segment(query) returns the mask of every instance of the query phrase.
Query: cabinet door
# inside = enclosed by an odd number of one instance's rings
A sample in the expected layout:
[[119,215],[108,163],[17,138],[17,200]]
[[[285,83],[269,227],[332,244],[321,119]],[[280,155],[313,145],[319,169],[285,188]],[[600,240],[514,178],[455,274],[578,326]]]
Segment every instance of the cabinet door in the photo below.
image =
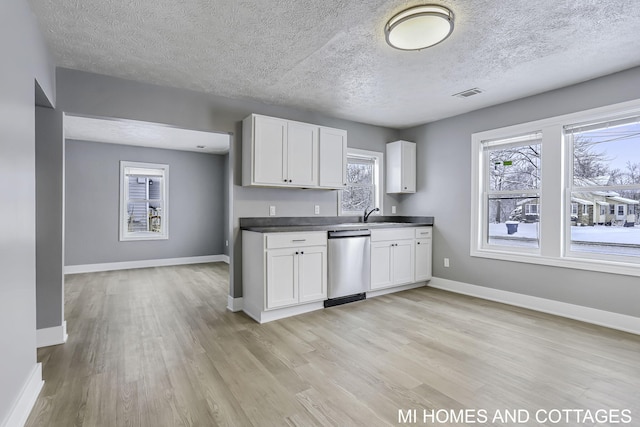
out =
[[410,283],[414,283],[414,239],[409,240],[400,240],[395,242],[393,248],[392,262],[393,278],[393,284],[398,285]]
[[375,242],[371,244],[371,290],[387,287],[393,285],[392,256],[392,242]]
[[402,168],[401,172],[402,176],[402,187],[401,192],[416,192],[416,144],[409,142],[403,142],[402,147]]
[[288,183],[287,169],[287,121],[280,119],[268,117],[256,116],[254,126],[254,181],[258,184],[285,185]]
[[288,155],[288,177],[290,185],[314,187],[318,185],[318,128],[317,126],[294,122],[289,122],[287,133]]
[[300,303],[315,301],[321,301],[327,299],[327,252],[326,247],[313,247],[311,248],[300,248],[298,258],[298,276],[299,298]]
[[266,308],[271,309],[296,304],[298,301],[298,290],[297,281],[298,271],[296,249],[285,248],[287,249],[280,249],[270,250],[266,252],[267,267],[266,296]]
[[319,139],[319,186],[327,188],[333,188],[340,189],[346,187],[347,149],[347,132],[343,130],[321,127]]
[[417,239],[415,249],[415,281],[423,281],[430,280],[432,275],[432,246],[430,238],[425,238],[421,239]]

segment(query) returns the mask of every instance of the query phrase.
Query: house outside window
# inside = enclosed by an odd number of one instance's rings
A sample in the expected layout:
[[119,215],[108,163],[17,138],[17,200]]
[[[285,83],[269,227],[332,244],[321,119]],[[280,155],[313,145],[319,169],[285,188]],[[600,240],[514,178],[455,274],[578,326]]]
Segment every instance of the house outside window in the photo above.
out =
[[[640,276],[640,220],[637,215],[640,204],[640,100],[628,102],[531,122],[476,133],[472,135],[472,191],[470,252],[472,256]],[[530,145],[539,153],[539,159],[530,163],[529,175],[505,174],[516,162],[501,156],[500,149],[520,151]],[[512,234],[508,235],[503,209],[499,215],[497,207],[509,206]],[[538,223],[525,222],[525,218],[535,211],[531,204],[538,204]],[[522,138],[539,133],[539,152],[531,137],[524,144]],[[494,185],[502,174],[508,189]],[[538,170],[538,185],[532,185],[533,170]],[[527,224],[531,227],[536,226],[537,234],[526,229]]]
[[341,215],[356,215],[361,216],[365,209],[379,208],[381,213],[383,210],[382,202],[383,198],[382,187],[383,153],[377,152],[354,149],[348,149],[347,154],[347,187],[339,192],[340,212]]
[[169,165],[124,161],[120,161],[120,168],[120,241],[151,240],[168,239],[168,193]]

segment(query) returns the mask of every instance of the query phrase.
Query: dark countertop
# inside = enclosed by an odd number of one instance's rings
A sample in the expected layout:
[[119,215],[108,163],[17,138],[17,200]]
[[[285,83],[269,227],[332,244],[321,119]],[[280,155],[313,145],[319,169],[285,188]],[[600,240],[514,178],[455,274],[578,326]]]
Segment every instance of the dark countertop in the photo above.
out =
[[258,218],[240,218],[240,228],[244,230],[263,233],[286,232],[323,231],[344,230],[373,229],[378,228],[394,228],[428,226],[432,226],[434,221],[432,217],[426,217],[378,216],[370,219],[367,223],[362,223],[362,217],[298,217]]

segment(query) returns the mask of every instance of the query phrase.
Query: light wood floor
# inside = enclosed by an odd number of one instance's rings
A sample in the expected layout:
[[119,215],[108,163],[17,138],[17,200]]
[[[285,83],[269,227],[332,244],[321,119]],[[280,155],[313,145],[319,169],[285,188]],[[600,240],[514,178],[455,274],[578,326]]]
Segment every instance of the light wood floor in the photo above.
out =
[[261,325],[242,314],[226,311],[228,267],[221,263],[73,275],[66,278],[65,306],[69,337],[68,343],[38,350],[46,382],[26,426],[285,426],[398,425],[398,410],[418,409],[418,425],[423,425],[423,410],[484,409],[488,411],[526,409],[533,415],[539,409],[631,409],[634,425],[640,425],[640,337],[539,313],[423,287]]

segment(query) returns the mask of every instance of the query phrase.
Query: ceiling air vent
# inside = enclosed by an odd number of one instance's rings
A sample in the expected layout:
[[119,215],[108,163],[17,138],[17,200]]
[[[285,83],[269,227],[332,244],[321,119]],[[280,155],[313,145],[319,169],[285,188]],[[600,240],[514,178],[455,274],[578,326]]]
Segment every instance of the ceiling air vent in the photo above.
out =
[[471,96],[479,94],[483,92],[482,90],[476,87],[476,88],[469,89],[452,95],[452,96],[460,98],[467,98]]

